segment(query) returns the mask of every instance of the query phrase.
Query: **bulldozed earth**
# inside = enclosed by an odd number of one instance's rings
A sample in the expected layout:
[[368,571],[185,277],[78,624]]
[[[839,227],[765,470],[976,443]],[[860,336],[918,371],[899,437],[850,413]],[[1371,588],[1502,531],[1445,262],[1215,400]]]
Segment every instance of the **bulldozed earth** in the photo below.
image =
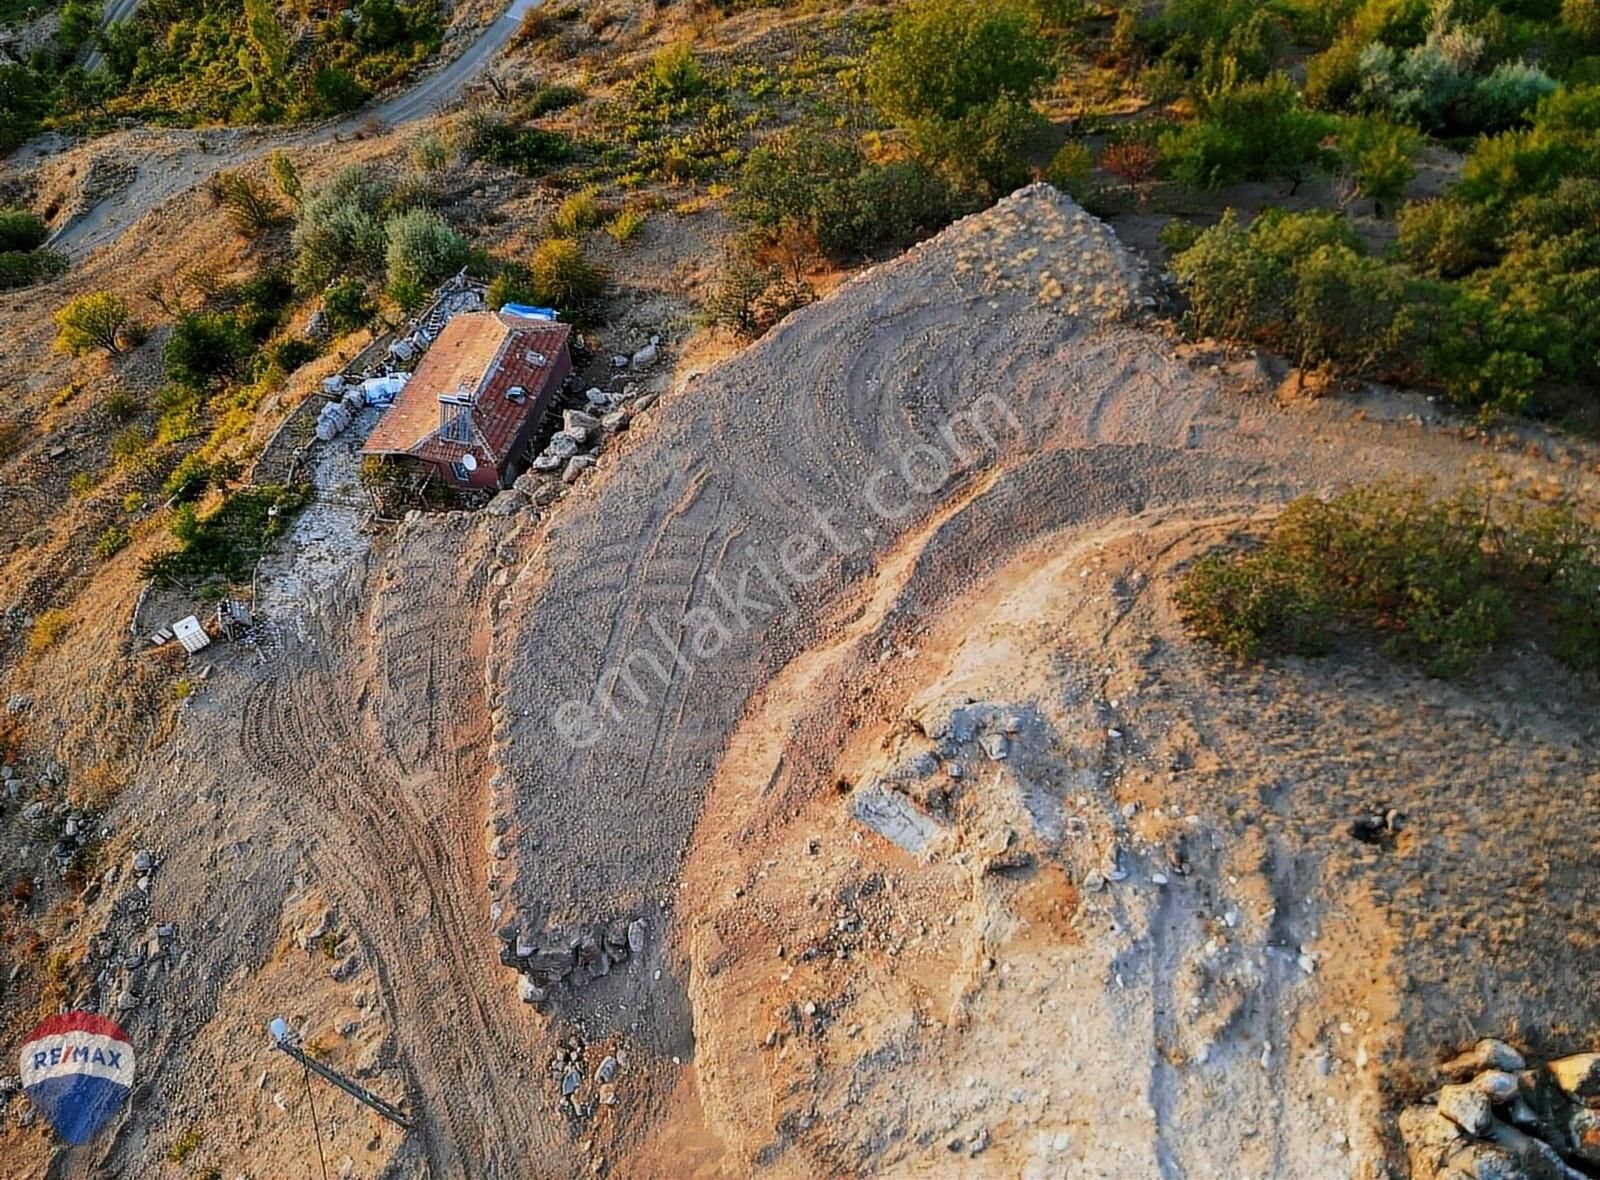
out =
[[[1374,479],[1422,477],[1597,504],[1596,455],[1534,434],[1495,436],[1386,391],[1313,401],[1280,399],[1270,365],[1180,348],[1153,315],[1158,287],[1104,225],[1038,185],[859,276],[708,373],[686,373],[561,494],[509,497],[503,513],[415,515],[353,552],[343,577],[320,575],[271,645],[215,651],[171,726],[144,729],[131,702],[118,723],[149,750],[110,811],[107,863],[61,945],[82,962],[83,1002],[115,1014],[138,1048],[139,1080],[116,1132],[77,1152],[55,1151],[13,1097],[0,1143],[6,1176],[316,1175],[306,1089],[297,1068],[267,1047],[266,1021],[281,1014],[311,1053],[409,1111],[404,1132],[330,1090],[316,1094],[328,1170],[343,1176],[770,1176],[1395,1177],[1452,1174],[1406,1153],[1400,1113],[1437,1089],[1439,1062],[1491,1036],[1540,1061],[1600,1047],[1592,833],[1600,819],[1600,760],[1592,691],[1530,648],[1447,685],[1352,637],[1329,657],[1236,667],[1185,635],[1172,594],[1186,564],[1304,494]],[[62,670],[32,686],[29,738],[67,768],[87,737],[73,676]],[[1428,1123],[1440,1160],[1467,1134]]]

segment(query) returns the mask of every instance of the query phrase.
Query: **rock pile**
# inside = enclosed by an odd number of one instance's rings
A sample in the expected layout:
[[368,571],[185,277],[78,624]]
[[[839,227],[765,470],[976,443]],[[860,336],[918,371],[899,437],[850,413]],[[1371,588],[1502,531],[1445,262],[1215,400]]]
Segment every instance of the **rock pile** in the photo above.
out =
[[575,989],[609,975],[613,968],[644,953],[648,926],[643,918],[628,920],[624,918],[583,926],[574,930],[546,929],[542,916],[536,916],[521,925],[510,924],[499,929],[502,964],[519,971],[519,998],[543,1010],[556,990],[562,987]]
[[1600,1170],[1600,1053],[1586,1053],[1552,1060],[1530,1068],[1522,1053],[1503,1041],[1487,1039],[1440,1067],[1448,1082],[1422,1102],[1403,1111],[1399,1121],[1413,1180],[1584,1180]]

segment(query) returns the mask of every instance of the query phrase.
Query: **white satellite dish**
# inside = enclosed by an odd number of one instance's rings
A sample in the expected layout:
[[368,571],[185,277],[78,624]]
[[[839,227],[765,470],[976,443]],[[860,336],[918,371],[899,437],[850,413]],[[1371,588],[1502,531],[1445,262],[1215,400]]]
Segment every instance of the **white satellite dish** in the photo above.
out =
[[461,464],[464,469],[469,472],[475,471],[477,467],[477,462],[475,456],[470,453],[465,453],[461,460]]
[[277,1017],[270,1022],[269,1029],[270,1034],[275,1042],[281,1043],[286,1040],[288,1033],[286,1021],[281,1017]]

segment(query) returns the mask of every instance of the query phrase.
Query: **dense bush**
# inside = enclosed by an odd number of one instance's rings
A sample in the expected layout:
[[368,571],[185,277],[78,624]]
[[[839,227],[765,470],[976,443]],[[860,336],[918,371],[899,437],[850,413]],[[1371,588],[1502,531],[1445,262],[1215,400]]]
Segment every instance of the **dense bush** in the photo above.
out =
[[1498,257],[1498,246],[1503,224],[1482,206],[1452,196],[1409,204],[1399,211],[1396,253],[1419,273],[1445,278],[1458,278],[1494,262]]
[[429,210],[414,209],[390,219],[385,226],[387,278],[390,285],[407,284],[420,288],[431,288],[466,265],[469,249],[468,241],[464,236],[447,225],[439,215]]
[[1086,144],[1078,140],[1068,140],[1054,154],[1045,170],[1045,179],[1055,187],[1081,203],[1088,194],[1095,164],[1093,152]]
[[319,351],[317,345],[312,341],[302,337],[290,337],[277,342],[270,350],[271,362],[284,373],[291,373],[317,356]]
[[556,308],[568,318],[583,319],[606,292],[608,281],[605,272],[589,259],[578,242],[568,238],[551,238],[540,244],[535,250],[528,267],[528,294],[534,304]]
[[1047,44],[1041,36],[1033,13],[1014,0],[978,6],[962,0],[923,0],[900,12],[872,47],[867,68],[867,90],[874,105],[886,119],[907,131],[920,155],[949,169],[956,179],[994,195],[1022,179],[1021,153],[1038,125],[1028,101],[1050,72]]
[[1247,180],[1286,179],[1297,185],[1311,170],[1328,163],[1322,143],[1335,126],[1327,116],[1307,109],[1289,79],[1280,74],[1261,82],[1249,83],[1209,94],[1197,121],[1161,137],[1160,147],[1171,177],[1183,186],[1198,190],[1217,188]]
[[282,209],[264,184],[240,173],[223,171],[214,175],[207,184],[214,199],[225,211],[230,224],[241,236],[254,240],[286,220]]
[[1319,654],[1327,650],[1337,629],[1354,627],[1383,635],[1388,650],[1421,663],[1431,675],[1454,676],[1470,671],[1484,654],[1514,641],[1538,641],[1559,661],[1584,670],[1600,669],[1600,536],[1563,508],[1491,505],[1467,493],[1433,501],[1422,488],[1381,485],[1357,489],[1329,500],[1305,496],[1290,505],[1258,546],[1204,556],[1187,574],[1176,598],[1191,631],[1240,659],[1281,652]]
[[0,207],[0,253],[33,251],[44,243],[49,234],[44,221],[30,211],[18,208]]
[[293,233],[296,285],[307,292],[323,287],[336,275],[354,273],[375,276],[382,273],[386,261],[387,241],[382,213],[390,190],[357,167],[352,165],[335,174],[329,183],[303,200]]
[[166,343],[163,354],[168,378],[181,386],[199,390],[243,375],[256,350],[256,343],[237,316],[230,313],[215,311],[187,313],[180,317]]
[[58,330],[56,346],[76,357],[101,347],[114,356],[122,353],[125,335],[132,322],[130,309],[122,297],[110,292],[101,291],[78,296],[54,314],[53,318]]
[[1336,213],[1289,214],[1270,209],[1245,231],[1231,212],[1173,259],[1173,268],[1189,295],[1194,326],[1201,332],[1226,338],[1257,340],[1306,364],[1330,363],[1363,374],[1400,369],[1415,342],[1409,304],[1416,294],[1393,268],[1365,255],[1349,225]]
[[814,296],[810,288],[804,283],[784,274],[780,268],[760,263],[745,254],[735,253],[726,263],[703,309],[703,317],[706,323],[746,339],[753,339],[765,333],[787,315],[810,302]]
[[552,218],[551,227],[559,237],[576,237],[599,225],[605,216],[605,209],[598,197],[597,191],[591,188],[574,193],[563,201]]
[[560,133],[535,127],[521,127],[487,115],[473,120],[468,129],[467,147],[470,152],[488,161],[529,176],[538,176],[573,159],[576,150],[571,140]]
[[365,327],[377,313],[377,307],[370,297],[365,283],[355,278],[347,278],[329,287],[323,296],[323,308],[331,329],[336,334],[343,334]]
[[28,251],[12,251],[0,252],[0,291],[25,287],[57,276],[66,270],[68,264],[65,256],[49,250],[36,249]]
[[773,137],[752,152],[742,171],[735,207],[743,218],[771,236],[793,226],[809,234],[823,251],[841,260],[885,247],[903,247],[949,222],[953,200],[947,184],[927,166],[915,161],[870,163],[853,139],[804,124]]
[[172,585],[193,587],[217,579],[238,583],[250,579],[256,561],[283,531],[306,500],[301,489],[265,485],[233,491],[209,514],[201,517],[189,503],[179,507],[170,529],[179,546],[174,550],[149,558],[142,566],[144,576]]
[[1375,117],[1346,119],[1338,130],[1338,152],[1342,167],[1352,180],[1358,193],[1372,200],[1380,216],[1386,205],[1391,206],[1401,199],[1415,174],[1414,158],[1423,145],[1421,139],[1409,129]]

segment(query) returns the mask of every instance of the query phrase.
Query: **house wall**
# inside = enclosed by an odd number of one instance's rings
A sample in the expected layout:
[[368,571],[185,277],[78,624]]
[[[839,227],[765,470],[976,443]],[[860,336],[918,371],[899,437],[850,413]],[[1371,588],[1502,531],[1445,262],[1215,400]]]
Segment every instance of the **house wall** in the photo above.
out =
[[[571,371],[570,350],[564,346],[555,361],[550,379],[545,384],[531,411],[527,416],[510,452],[509,464],[522,464],[522,470],[526,470],[527,460],[525,453],[539,426],[559,395]],[[502,486],[509,486],[513,479],[506,479]]]
[[500,486],[498,470],[489,464],[481,462],[471,474],[467,484],[462,484],[457,480],[451,465],[447,463],[427,463],[433,470],[436,477],[449,486],[493,490]]

